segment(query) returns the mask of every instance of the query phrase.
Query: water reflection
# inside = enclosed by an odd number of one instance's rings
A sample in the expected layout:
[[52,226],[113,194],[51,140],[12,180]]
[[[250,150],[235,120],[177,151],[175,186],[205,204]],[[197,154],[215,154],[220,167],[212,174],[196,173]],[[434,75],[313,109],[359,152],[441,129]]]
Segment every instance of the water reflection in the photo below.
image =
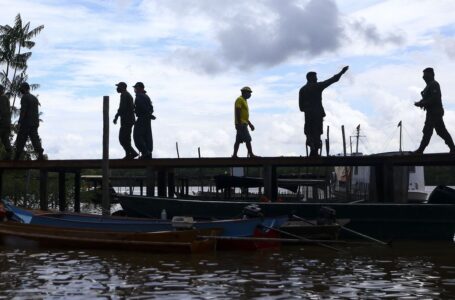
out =
[[455,263],[452,259],[454,248],[452,244],[426,244],[407,243],[393,248],[371,248],[351,249],[346,253],[336,253],[312,247],[290,247],[277,252],[224,252],[202,255],[162,255],[127,252],[118,252],[27,250],[0,248],[0,298],[62,298],[69,299],[108,298],[116,299],[126,297],[134,299],[152,298],[169,299],[292,299],[304,299],[407,298],[411,299],[426,298],[453,298],[455,294]]

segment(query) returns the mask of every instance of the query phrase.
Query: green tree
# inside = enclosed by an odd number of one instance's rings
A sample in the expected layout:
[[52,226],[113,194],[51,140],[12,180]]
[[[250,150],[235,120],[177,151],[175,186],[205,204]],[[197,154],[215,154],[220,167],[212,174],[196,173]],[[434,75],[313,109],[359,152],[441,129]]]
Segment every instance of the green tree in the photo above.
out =
[[[19,88],[22,82],[28,81],[27,69],[28,67],[27,63],[32,54],[29,50],[35,46],[35,43],[32,39],[38,35],[44,28],[44,24],[32,29],[31,30],[30,22],[24,23],[19,13],[15,18],[14,25],[0,25],[0,64],[1,70],[0,77],[0,81],[5,87],[7,96],[13,99],[11,107],[12,114],[12,118],[17,118],[19,112],[15,105],[16,99],[19,94]],[[33,154],[29,145],[26,148],[26,158],[30,158]],[[12,121],[12,134],[17,133],[17,124]],[[40,86],[36,84],[29,84],[32,90],[36,89]]]
[[[3,84],[10,97],[14,97],[12,105],[12,108],[15,113],[15,102],[16,98],[19,93],[19,87],[21,83],[27,80],[27,62],[33,53],[29,51],[23,52],[26,49],[31,49],[35,46],[35,42],[31,40],[40,33],[44,28],[44,24],[32,29],[30,27],[30,22],[26,22],[25,26],[19,13],[15,19],[14,25],[0,25],[0,64],[4,65],[5,69],[0,74],[0,80]],[[38,85],[34,84],[30,87],[34,89],[38,88]]]

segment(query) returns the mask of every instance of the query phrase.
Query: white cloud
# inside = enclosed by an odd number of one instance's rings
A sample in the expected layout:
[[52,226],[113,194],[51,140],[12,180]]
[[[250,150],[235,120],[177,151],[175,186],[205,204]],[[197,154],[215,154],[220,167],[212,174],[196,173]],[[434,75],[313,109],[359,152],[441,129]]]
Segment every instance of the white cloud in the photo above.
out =
[[[321,79],[331,76],[346,64],[352,65],[350,71],[337,83],[324,92],[324,103],[327,114],[325,125],[330,125],[331,153],[343,152],[340,129],[343,123],[349,136],[360,123],[363,136],[361,147],[362,152],[377,152],[394,150],[398,147],[397,122],[403,120],[405,149],[412,150],[418,146],[425,113],[412,105],[425,85],[421,77],[422,68],[429,66],[435,67],[437,79],[441,84],[446,112],[445,121],[450,132],[455,136],[455,79],[453,75],[453,36],[447,28],[454,28],[453,1],[371,1],[361,5],[328,1],[273,1],[267,0],[247,1],[141,1],[138,7],[135,1],[88,2],[0,0],[2,23],[12,23],[18,11],[32,27],[44,24],[45,28],[37,38],[28,70],[30,81],[42,84],[38,92],[42,106],[44,122],[40,128],[44,146],[51,158],[101,158],[102,120],[102,95],[111,96],[110,114],[112,120],[120,100],[113,84],[125,80],[130,86],[137,81],[143,81],[154,104],[157,120],[153,122],[155,157],[176,157],[175,142],[179,142],[180,156],[196,157],[199,146],[203,156],[231,156],[235,134],[233,119],[233,104],[241,86],[250,85],[254,91],[250,102],[251,118],[257,129],[252,134],[254,151],[260,155],[304,155],[303,114],[298,111],[297,98],[298,89],[304,84],[305,73],[311,69],[318,71]],[[111,123],[111,157],[123,157],[123,151],[118,142],[118,127]],[[446,145],[435,135],[427,151],[446,151]],[[240,154],[247,155],[243,145]]]

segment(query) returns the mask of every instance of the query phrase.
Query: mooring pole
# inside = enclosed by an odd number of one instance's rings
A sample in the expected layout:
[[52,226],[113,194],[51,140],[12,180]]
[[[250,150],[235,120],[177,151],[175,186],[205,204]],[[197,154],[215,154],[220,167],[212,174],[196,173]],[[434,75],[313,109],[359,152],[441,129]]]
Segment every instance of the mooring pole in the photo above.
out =
[[343,147],[343,151],[345,157],[346,155],[346,145],[345,132],[344,125],[341,126],[342,133]]
[[102,214],[105,216],[110,215],[110,206],[109,183],[109,96],[104,96],[103,99],[103,148],[102,171]]

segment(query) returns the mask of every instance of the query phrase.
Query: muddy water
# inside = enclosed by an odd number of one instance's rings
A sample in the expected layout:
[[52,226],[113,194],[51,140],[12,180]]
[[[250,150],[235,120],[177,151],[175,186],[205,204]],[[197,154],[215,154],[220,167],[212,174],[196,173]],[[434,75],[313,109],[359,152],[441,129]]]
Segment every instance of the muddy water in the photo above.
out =
[[278,251],[246,252],[222,252],[199,255],[152,254],[131,252],[120,252],[42,249],[22,249],[0,248],[0,298],[33,299],[86,299],[90,298],[131,299],[329,299],[381,298],[432,299],[444,299],[455,298],[455,247],[453,243],[427,242],[400,242],[388,247],[356,246],[344,247],[343,253],[309,246],[287,246]]

